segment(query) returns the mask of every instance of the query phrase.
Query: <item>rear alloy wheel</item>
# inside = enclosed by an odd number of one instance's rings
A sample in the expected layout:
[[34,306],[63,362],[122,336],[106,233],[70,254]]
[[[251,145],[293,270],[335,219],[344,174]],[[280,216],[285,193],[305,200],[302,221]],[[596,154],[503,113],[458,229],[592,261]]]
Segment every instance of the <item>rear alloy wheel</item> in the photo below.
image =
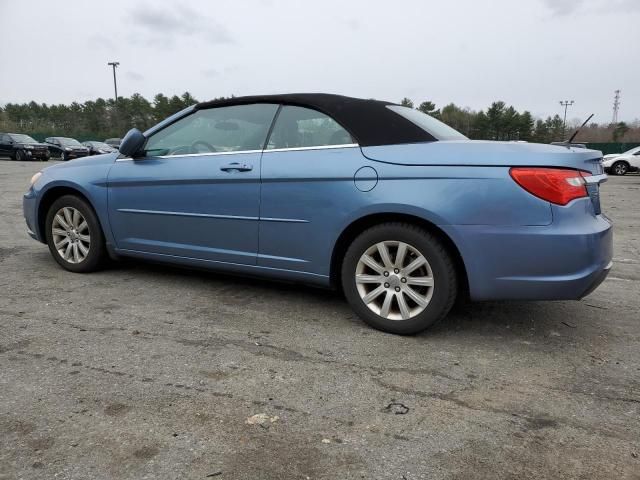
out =
[[104,239],[98,220],[93,210],[84,200],[72,195],[66,195],[55,201],[49,210],[46,221],[47,242],[54,259],[65,269],[78,273],[84,273],[97,270],[106,256],[105,252]]
[[629,168],[628,164],[625,162],[620,161],[613,164],[611,170],[614,175],[620,175],[620,176],[624,175],[628,172],[628,168]]
[[457,287],[455,270],[450,255],[438,239],[426,231],[408,224],[388,223],[374,227],[362,233],[349,248],[343,262],[342,281],[346,297],[352,307],[369,325],[384,331],[401,334],[413,334],[425,329],[444,317],[450,309],[455,299]]

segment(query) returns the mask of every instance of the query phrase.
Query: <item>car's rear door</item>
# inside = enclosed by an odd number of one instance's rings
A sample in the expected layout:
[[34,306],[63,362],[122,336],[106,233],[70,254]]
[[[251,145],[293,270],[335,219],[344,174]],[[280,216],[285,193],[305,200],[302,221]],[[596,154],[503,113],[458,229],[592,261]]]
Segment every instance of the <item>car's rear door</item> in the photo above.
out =
[[321,112],[297,106],[283,105],[277,117],[262,159],[262,180],[259,265],[265,267],[307,272],[319,275],[328,275],[333,242],[344,218],[358,207],[358,203],[367,201],[366,196],[357,190],[354,181],[354,175],[367,161],[347,131],[334,120]]
[[255,264],[258,248],[258,227],[260,192],[260,169],[261,151],[278,105],[270,104],[253,104],[197,110],[152,134],[145,145],[145,157],[135,159],[119,158],[109,173],[109,213],[111,226],[118,249],[157,255],[243,264]]

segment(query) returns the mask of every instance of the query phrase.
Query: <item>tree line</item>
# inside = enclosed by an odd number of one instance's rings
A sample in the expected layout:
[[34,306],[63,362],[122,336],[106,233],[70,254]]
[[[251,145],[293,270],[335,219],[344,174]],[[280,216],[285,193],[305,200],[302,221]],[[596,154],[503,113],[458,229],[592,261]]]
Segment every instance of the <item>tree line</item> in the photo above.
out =
[[[560,115],[549,116],[545,119],[535,119],[529,111],[518,112],[513,106],[508,106],[502,101],[493,102],[486,110],[475,111],[468,108],[462,108],[452,103],[438,109],[435,104],[429,101],[424,101],[416,107],[411,99],[403,98],[401,104],[421,111],[439,119],[472,139],[487,140],[518,140],[541,143],[548,143],[565,140],[581,125],[571,122],[567,122],[566,128]],[[582,129],[574,141],[579,142],[640,142],[640,121],[636,120],[632,123],[620,122],[616,124],[606,124],[590,123]]]
[[[67,136],[82,140],[121,137],[128,129],[135,127],[144,130],[186,107],[198,102],[188,91],[180,95],[167,96],[159,93],[150,101],[138,93],[128,97],[119,97],[117,101],[100,98],[82,103],[74,102],[68,105],[54,105],[40,104],[33,101],[21,104],[9,103],[0,108],[0,131],[26,133],[39,139],[49,136]],[[495,140],[518,140],[543,143],[565,140],[578,125],[563,125],[563,119],[557,114],[543,119],[534,117],[526,110],[521,112],[501,101],[494,102],[486,109],[477,111],[451,103],[438,108],[432,101],[424,101],[415,106],[412,100],[404,98],[401,104],[421,111],[439,119],[472,139]],[[587,142],[640,142],[640,121],[629,124],[622,122],[614,125],[591,123],[576,137],[576,141]]]

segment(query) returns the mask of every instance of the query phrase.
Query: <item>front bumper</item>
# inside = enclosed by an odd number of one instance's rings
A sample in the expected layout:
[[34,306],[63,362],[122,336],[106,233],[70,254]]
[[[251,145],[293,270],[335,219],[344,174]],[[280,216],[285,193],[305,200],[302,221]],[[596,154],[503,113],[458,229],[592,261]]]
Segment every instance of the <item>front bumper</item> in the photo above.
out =
[[605,215],[594,215],[590,199],[580,199],[565,207],[553,207],[553,224],[546,226],[458,226],[447,229],[460,249],[467,272],[471,299],[476,300],[559,300],[580,299],[594,290],[606,277],[612,266],[613,248],[612,224]]
[[73,159],[80,158],[84,157],[89,156],[89,152],[81,152],[72,151],[68,152],[64,152],[66,155],[68,159]]
[[47,150],[29,150],[25,149],[24,151],[27,157],[27,159],[36,159],[41,160],[50,158],[50,152]]
[[23,213],[27,226],[27,233],[34,239],[44,243],[46,242],[41,236],[39,230],[40,230],[37,221],[37,200],[32,188],[23,196]]

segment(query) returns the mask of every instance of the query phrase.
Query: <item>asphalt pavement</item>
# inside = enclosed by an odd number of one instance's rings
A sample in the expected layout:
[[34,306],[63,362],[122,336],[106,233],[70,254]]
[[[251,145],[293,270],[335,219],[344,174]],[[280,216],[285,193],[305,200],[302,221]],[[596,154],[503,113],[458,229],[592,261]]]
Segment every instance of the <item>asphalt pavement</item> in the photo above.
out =
[[446,320],[416,337],[399,337],[370,329],[353,314],[342,297],[336,292],[128,261],[94,274],[80,275],[63,271],[52,259],[46,246],[27,237],[20,200],[29,180],[43,163],[0,161],[0,479],[398,479],[640,479],[640,175],[613,177],[602,188],[603,211],[615,222],[614,269],[603,285],[582,301],[465,303],[457,305]]

